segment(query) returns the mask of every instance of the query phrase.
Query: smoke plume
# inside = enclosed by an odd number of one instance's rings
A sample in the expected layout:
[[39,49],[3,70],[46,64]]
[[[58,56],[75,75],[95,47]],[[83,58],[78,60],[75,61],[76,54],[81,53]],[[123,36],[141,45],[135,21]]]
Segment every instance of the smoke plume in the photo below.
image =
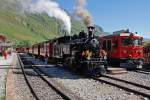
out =
[[[58,3],[53,0],[37,0],[37,1],[33,3],[33,2],[29,4],[29,2],[27,3],[31,6],[28,6],[24,5],[24,7],[28,9],[31,13],[47,13],[49,16],[54,17],[63,21],[66,31],[70,34],[71,30],[71,21],[70,17],[64,10],[60,8]],[[27,0],[30,1],[32,0]]]
[[81,18],[85,24],[85,25],[89,26],[92,25],[92,17],[89,12],[85,7],[86,5],[86,0],[77,0],[77,3],[75,7],[75,14]]
[[33,13],[34,12],[41,13],[46,12],[49,16],[57,18],[63,21],[63,22],[68,33],[70,34],[71,30],[71,20],[67,13],[59,7],[58,3],[55,2],[51,0],[38,0],[38,2],[32,5],[30,9]]

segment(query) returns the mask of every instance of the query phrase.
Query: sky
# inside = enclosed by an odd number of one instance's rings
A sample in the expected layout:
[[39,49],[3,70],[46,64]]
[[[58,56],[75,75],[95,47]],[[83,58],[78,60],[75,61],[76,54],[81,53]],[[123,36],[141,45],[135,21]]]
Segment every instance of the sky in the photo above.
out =
[[[138,32],[138,33],[146,38],[150,38],[150,0],[87,0],[87,8],[91,14],[93,18],[93,23],[102,27],[105,32],[109,32],[111,33],[114,31],[125,29],[129,29],[132,32]],[[76,0],[57,0],[61,7],[67,10],[68,11],[72,14],[74,9],[75,3]]]

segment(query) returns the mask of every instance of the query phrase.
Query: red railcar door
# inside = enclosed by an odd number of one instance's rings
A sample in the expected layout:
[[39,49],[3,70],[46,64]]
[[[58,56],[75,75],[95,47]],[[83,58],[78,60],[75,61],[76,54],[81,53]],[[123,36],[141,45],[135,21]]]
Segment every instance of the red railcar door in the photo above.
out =
[[110,58],[116,58],[116,59],[120,58],[120,38],[118,37],[114,37],[112,40],[112,50],[110,56]]

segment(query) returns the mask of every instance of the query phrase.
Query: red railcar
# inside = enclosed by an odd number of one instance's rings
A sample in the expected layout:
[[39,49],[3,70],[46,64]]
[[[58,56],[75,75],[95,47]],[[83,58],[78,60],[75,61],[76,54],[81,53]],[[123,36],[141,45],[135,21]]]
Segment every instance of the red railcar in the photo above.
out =
[[143,47],[142,43],[143,37],[142,37],[137,34],[129,32],[129,30],[120,30],[122,31],[117,31],[110,35],[104,36],[105,37],[100,37],[100,41],[102,41],[102,46],[101,46],[106,52],[107,50],[108,56],[108,62],[111,64],[113,64],[121,66],[121,64],[126,63],[134,64],[130,67],[133,67],[133,65],[136,65],[136,67],[143,67],[141,66],[143,62]]

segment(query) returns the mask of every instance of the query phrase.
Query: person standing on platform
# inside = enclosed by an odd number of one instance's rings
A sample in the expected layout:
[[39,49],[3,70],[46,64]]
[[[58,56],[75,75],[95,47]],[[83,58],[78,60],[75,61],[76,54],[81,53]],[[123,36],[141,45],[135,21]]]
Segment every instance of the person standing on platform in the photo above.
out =
[[3,54],[4,59],[6,60],[8,55],[7,56],[7,51],[4,51]]

